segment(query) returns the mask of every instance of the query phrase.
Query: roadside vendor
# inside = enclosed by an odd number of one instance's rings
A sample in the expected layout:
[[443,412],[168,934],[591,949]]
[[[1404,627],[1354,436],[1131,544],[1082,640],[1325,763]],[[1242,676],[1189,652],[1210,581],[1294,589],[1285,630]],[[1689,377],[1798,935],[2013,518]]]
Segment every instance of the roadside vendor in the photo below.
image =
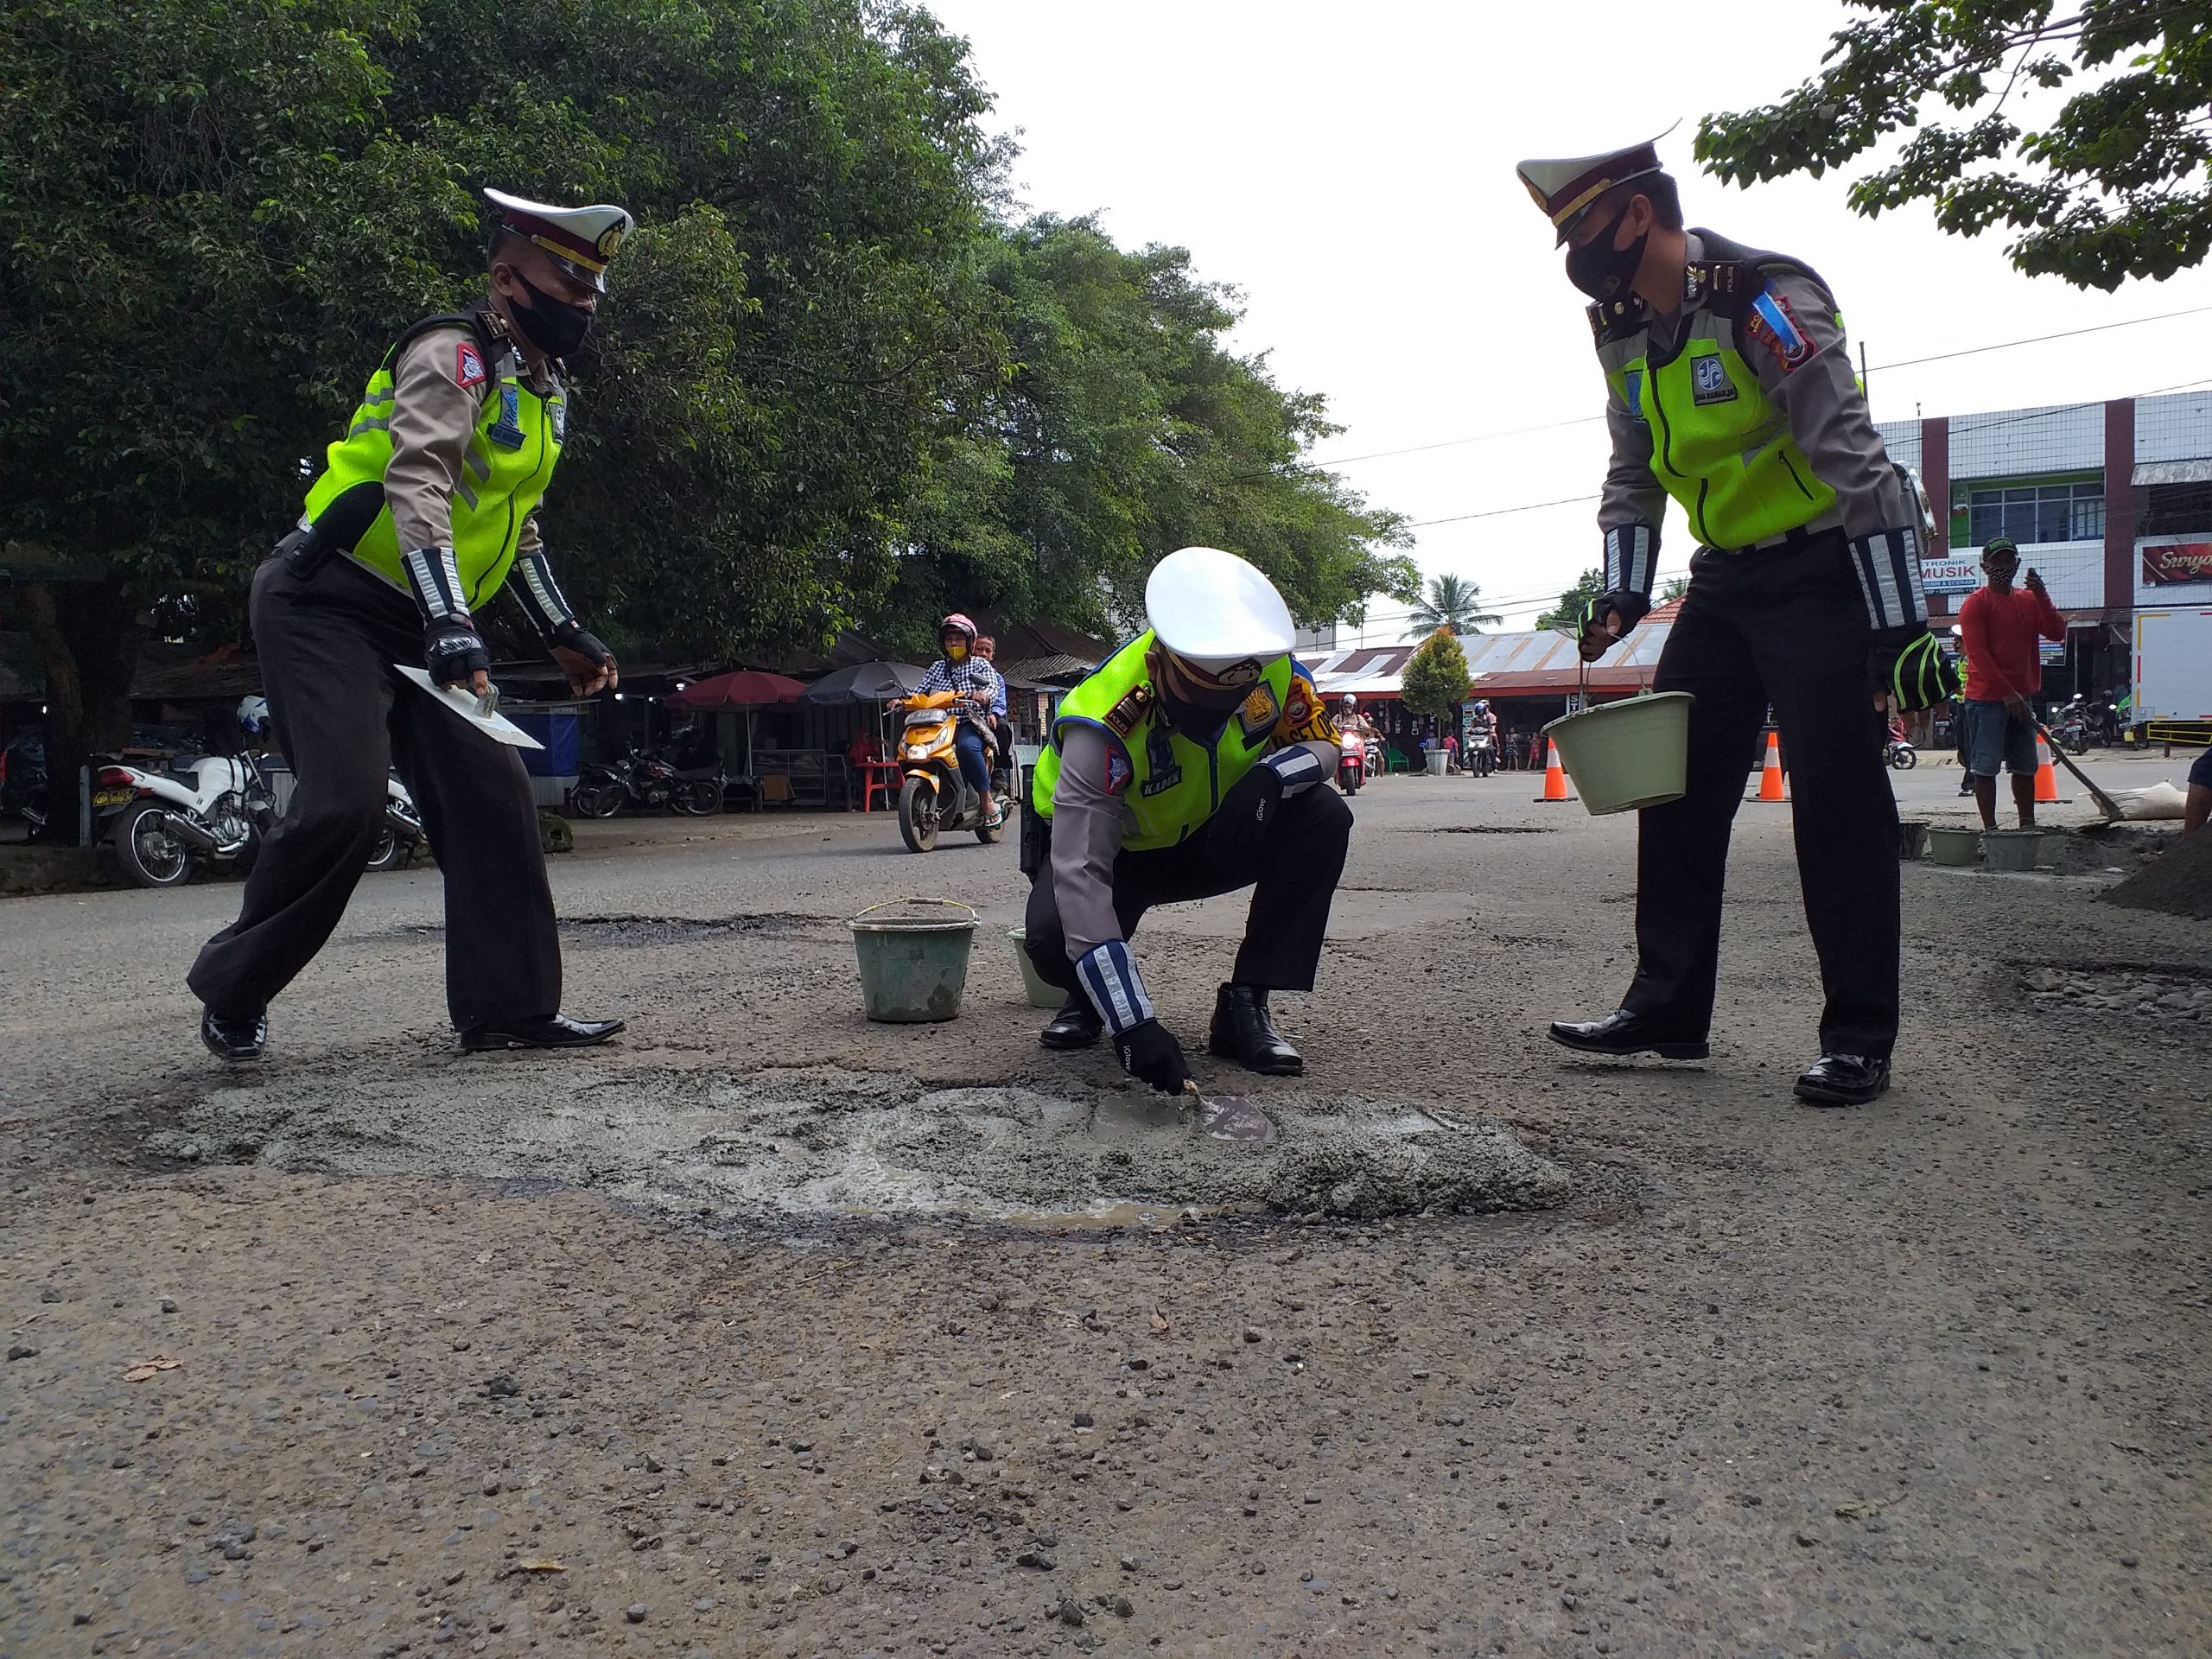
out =
[[1177,1092],[1192,1076],[1183,1047],[1157,1015],[1128,942],[1150,907],[1252,887],[1252,903],[1230,980],[1218,988],[1209,1033],[1209,1052],[1266,1075],[1300,1075],[1304,1060],[1270,1023],[1269,992],[1312,990],[1332,903],[1347,852],[1352,815],[1332,790],[1313,787],[1335,775],[1338,734],[1306,670],[1290,658],[1294,624],[1282,598],[1256,568],[1225,551],[1193,546],[1161,560],[1146,586],[1147,630],[1122,646],[1064,698],[1035,775],[1024,867],[1033,876],[1024,944],[1039,975],[1069,995],[1039,1038],[1048,1049],[1086,1048],[1108,1033],[1125,1071],[1164,1092]]

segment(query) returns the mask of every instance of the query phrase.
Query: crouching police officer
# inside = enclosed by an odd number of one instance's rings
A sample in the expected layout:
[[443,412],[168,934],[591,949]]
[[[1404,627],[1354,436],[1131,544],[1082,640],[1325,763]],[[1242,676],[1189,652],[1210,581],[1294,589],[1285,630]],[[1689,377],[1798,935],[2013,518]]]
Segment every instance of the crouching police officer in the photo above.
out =
[[1599,658],[1648,613],[1664,504],[1672,495],[1700,543],[1685,600],[1660,656],[1654,689],[1691,692],[1686,796],[1640,814],[1637,975],[1618,1012],[1594,1020],[1554,1023],[1553,1039],[1583,1052],[1702,1058],[1713,1005],[1727,843],[1764,712],[1771,705],[1791,765],[1800,879],[1825,991],[1818,1059],[1796,1082],[1798,1096],[1824,1105],[1869,1101],[1887,1088],[1898,1020],[1899,885],[1896,806],[1884,765],[1880,700],[1915,711],[1948,697],[1956,676],[1928,631],[1919,564],[1926,529],[1910,475],[1891,463],[1851,367],[1835,300],[1804,264],[1684,226],[1674,181],[1662,171],[1654,141],[1605,155],[1521,162],[1520,177],[1554,225],[1570,281],[1585,293],[1607,385],[1611,459],[1600,502],[1605,588],[1585,623],[1583,659]]
[[531,787],[519,756],[401,679],[395,664],[423,664],[436,684],[487,693],[490,661],[474,613],[508,584],[581,696],[615,683],[616,660],[568,611],[541,543],[535,515],[566,438],[564,359],[583,341],[604,287],[604,270],[632,221],[620,207],[556,207],[486,191],[500,216],[488,250],[490,296],[468,311],[417,322],[387,351],[309,495],[300,525],[257,571],[251,596],[251,624],[279,744],[297,779],[294,796],[250,873],[239,918],[202,947],[188,980],[204,1006],[202,1040],[225,1060],[257,1060],[266,1042],[268,1003],[315,957],[340,918],[382,824],[388,772],[395,764],[419,806],[445,883],[448,1007],[464,1048],[565,1047],[604,1042],[623,1022],[572,1020],[560,1012],[562,962]]
[[1324,781],[1334,775],[1338,734],[1306,671],[1290,658],[1294,627],[1285,601],[1257,569],[1229,553],[1194,546],[1162,559],[1146,586],[1148,631],[1123,645],[1064,698],[1035,775],[1022,861],[1033,882],[1026,918],[1026,948],[1039,976],[1070,995],[1039,1039],[1055,1050],[1090,1046],[1106,1030],[1126,1071],[1163,1091],[1176,1092],[1191,1076],[1182,1046],[1159,1020],[1127,942],[1148,908],[1253,887],[1253,899],[1232,981],[1219,987],[1207,1046],[1212,1053],[1268,1075],[1299,1075],[1304,1061],[1269,1023],[1269,990],[1312,990],[1329,914],[1347,851],[1351,813]]

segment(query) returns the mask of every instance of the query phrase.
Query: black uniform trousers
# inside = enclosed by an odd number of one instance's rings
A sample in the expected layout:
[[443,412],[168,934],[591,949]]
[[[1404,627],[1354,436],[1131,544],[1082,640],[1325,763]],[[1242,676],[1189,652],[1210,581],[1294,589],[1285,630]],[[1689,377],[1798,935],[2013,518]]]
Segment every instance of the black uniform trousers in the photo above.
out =
[[469,727],[394,672],[392,664],[423,662],[422,622],[413,601],[340,556],[303,579],[280,556],[263,563],[250,596],[252,629],[279,746],[297,780],[289,807],[264,844],[245,884],[241,916],[204,945],[188,976],[191,988],[215,1014],[237,1017],[257,1013],[305,968],[336,928],[381,829],[390,771],[395,765],[418,806],[445,884],[447,1002],[456,1028],[552,1014],[561,1007],[561,963],[555,916],[530,784],[517,751]]
[[1819,1031],[1821,1051],[1888,1058],[1899,1021],[1899,884],[1897,810],[1882,757],[1884,731],[1867,668],[1872,629],[1840,531],[1789,549],[1733,555],[1702,549],[1692,561],[1693,580],[1660,657],[1654,690],[1691,691],[1686,797],[1640,813],[1637,899],[1638,971],[1622,1006],[1685,1038],[1706,1036],[1713,1007],[1728,841],[1765,710],[1770,705],[1789,758],[1793,822],[1804,909],[1821,968],[1826,1001]]
[[[1209,855],[1205,826],[1173,847],[1118,853],[1111,872],[1115,912],[1124,939],[1131,938],[1141,918],[1154,906],[1199,899],[1251,886],[1254,889],[1245,933],[1233,970],[1233,982],[1258,988],[1306,992],[1313,989],[1332,904],[1347,854],[1353,814],[1327,784],[1316,784],[1287,798],[1263,842],[1257,869],[1225,868]],[[1041,978],[1076,997],[1083,995],[1067,950],[1048,855],[1036,874],[1025,916],[1025,948]]]

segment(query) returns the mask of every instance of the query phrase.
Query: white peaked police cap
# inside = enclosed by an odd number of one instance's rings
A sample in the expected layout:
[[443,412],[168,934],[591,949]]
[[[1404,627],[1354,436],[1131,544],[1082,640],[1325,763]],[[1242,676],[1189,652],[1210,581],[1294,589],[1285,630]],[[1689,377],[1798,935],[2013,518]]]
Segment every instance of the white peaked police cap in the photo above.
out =
[[609,205],[565,207],[529,200],[487,187],[484,196],[499,212],[501,226],[536,244],[569,273],[597,291],[605,292],[605,270],[635,222],[623,207]]
[[1146,616],[1160,644],[1180,661],[1224,688],[1256,683],[1268,663],[1290,652],[1294,641],[1295,626],[1286,602],[1264,575],[1247,561],[1218,549],[1189,546],[1163,558],[1149,575],[1146,590]]

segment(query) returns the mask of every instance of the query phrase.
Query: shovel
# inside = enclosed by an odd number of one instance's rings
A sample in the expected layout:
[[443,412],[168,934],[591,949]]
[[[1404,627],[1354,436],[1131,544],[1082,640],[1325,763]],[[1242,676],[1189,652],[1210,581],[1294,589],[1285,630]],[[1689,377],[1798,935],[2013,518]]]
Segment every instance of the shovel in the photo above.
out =
[[1272,1143],[1277,1135],[1274,1124],[1249,1096],[1235,1095],[1202,1096],[1195,1082],[1186,1079],[1183,1086],[1185,1098],[1196,1110],[1199,1129],[1208,1136],[1245,1146],[1262,1147]]

